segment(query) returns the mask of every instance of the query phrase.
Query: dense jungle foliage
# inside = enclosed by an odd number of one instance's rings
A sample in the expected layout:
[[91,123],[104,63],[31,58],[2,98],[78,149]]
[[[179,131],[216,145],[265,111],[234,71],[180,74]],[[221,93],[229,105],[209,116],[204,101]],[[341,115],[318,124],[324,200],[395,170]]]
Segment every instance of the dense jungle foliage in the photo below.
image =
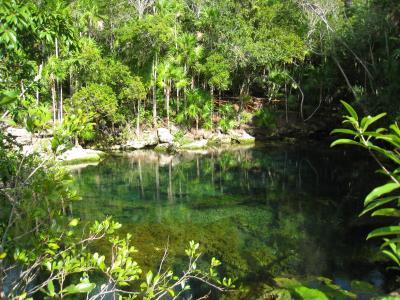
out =
[[[388,217],[394,225],[373,230],[369,237],[384,237],[382,251],[398,268],[400,264],[398,209],[399,198],[394,194],[399,187],[399,128],[397,124],[400,112],[398,96],[400,91],[400,2],[393,0],[31,0],[0,0],[0,299],[23,299],[39,297],[49,299],[99,299],[111,293],[125,299],[161,299],[187,296],[190,283],[197,280],[223,293],[238,286],[233,279],[222,276],[216,268],[222,263],[214,257],[208,265],[197,266],[200,245],[192,240],[186,252],[188,265],[178,273],[163,264],[169,252],[167,246],[157,270],[145,271],[136,262],[130,234],[120,238],[117,233],[121,224],[109,218],[84,225],[70,215],[71,202],[80,197],[68,184],[70,176],[51,156],[23,155],[19,144],[5,132],[9,126],[21,127],[38,136],[52,132],[51,149],[57,154],[74,145],[105,147],[121,143],[149,128],[172,127],[223,132],[239,128],[259,128],[268,133],[285,124],[304,124],[318,118],[319,124],[331,121],[341,107],[339,100],[345,99],[364,116],[387,112],[386,124],[393,123],[389,128],[369,129],[382,116],[361,118],[349,104],[343,103],[349,115],[345,121],[353,129],[339,129],[335,133],[351,135],[350,139],[340,139],[333,145],[348,144],[360,146],[369,152],[389,181],[371,192],[366,198],[364,214]],[[296,290],[297,297],[322,298],[320,291],[302,286],[300,282],[285,282],[281,297],[289,297],[288,290]],[[95,249],[99,240],[106,241],[109,247],[101,253]],[[273,290],[268,297],[280,297]],[[354,297],[343,292],[343,297]]]

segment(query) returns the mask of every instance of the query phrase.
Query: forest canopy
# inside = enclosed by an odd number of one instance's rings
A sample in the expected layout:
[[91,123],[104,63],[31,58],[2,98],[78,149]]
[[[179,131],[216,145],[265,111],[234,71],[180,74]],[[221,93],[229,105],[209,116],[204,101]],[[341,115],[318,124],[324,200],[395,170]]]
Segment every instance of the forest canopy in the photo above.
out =
[[[252,117],[245,115],[245,105],[253,99],[261,99],[263,110],[250,112],[265,118],[267,127],[271,121],[265,115],[273,102],[283,103],[287,110],[296,111],[301,119],[306,120],[314,116],[320,108],[333,106],[341,99],[353,99],[366,111],[373,112],[385,107],[396,118],[399,110],[395,100],[400,87],[396,79],[399,75],[399,5],[396,1],[259,0],[248,1],[166,0],[56,1],[26,1],[4,0],[0,9],[0,20],[2,27],[0,34],[1,80],[2,102],[9,102],[18,96],[18,100],[2,108],[3,112],[16,123],[27,124],[34,114],[36,120],[30,129],[39,131],[49,125],[49,113],[55,125],[67,127],[69,120],[82,118],[82,111],[89,113],[84,123],[98,123],[91,130],[95,132],[78,136],[82,140],[103,138],[137,119],[136,127],[175,123],[197,126],[208,128],[228,128],[240,126]],[[236,112],[227,114],[231,106]]]

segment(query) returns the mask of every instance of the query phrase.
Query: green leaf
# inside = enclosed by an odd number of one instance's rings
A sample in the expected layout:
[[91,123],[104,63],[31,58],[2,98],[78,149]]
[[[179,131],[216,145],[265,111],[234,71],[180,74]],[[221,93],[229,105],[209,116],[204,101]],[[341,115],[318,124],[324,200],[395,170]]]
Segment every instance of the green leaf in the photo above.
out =
[[0,106],[2,106],[8,104],[17,100],[18,98],[18,92],[9,90],[4,90],[6,91],[0,91]]
[[358,142],[355,141],[350,139],[340,139],[335,141],[331,144],[331,148],[332,147],[339,145],[349,145],[364,146]]
[[355,136],[358,134],[356,131],[348,129],[344,129],[343,128],[339,129],[335,129],[330,133],[333,134],[349,134]]
[[52,280],[51,279],[48,283],[47,287],[48,287],[49,296],[52,297],[55,295],[55,291],[54,284]]
[[149,271],[146,276],[146,281],[148,285],[150,285],[153,277],[153,275],[152,271]]
[[309,288],[304,286],[300,286],[295,288],[294,289],[295,293],[299,295],[301,299],[306,300],[313,300],[317,299],[322,300],[329,300],[329,299],[323,292],[316,289]]
[[72,294],[87,293],[91,292],[96,286],[96,284],[87,282],[83,282],[85,283],[80,283],[76,285],[71,285],[67,287],[63,290],[63,293],[68,294]]
[[400,188],[400,185],[396,183],[393,182],[383,185],[376,188],[371,192],[369,193],[364,202],[364,205],[368,205],[370,203],[374,200],[381,196],[389,193],[399,188]]
[[75,218],[76,219],[72,219],[69,223],[70,228],[71,227],[74,227],[78,225],[79,221],[79,219]]
[[4,259],[7,255],[7,253],[3,252],[1,253],[0,254],[0,260]]
[[370,125],[374,123],[385,116],[386,116],[386,113],[382,113],[378,115],[373,117],[371,116],[364,117],[361,121],[361,127],[363,131],[366,131]]
[[370,233],[368,234],[367,239],[367,240],[371,238],[386,236],[391,235],[395,235],[400,234],[400,226],[388,226],[386,227],[382,227],[374,230]]
[[400,266],[400,262],[399,257],[398,255],[394,253],[389,251],[390,250],[382,250],[382,253],[386,255],[387,256],[398,265]]
[[359,216],[361,216],[365,214],[370,211],[374,210],[376,208],[391,202],[396,200],[400,200],[398,196],[392,196],[394,197],[390,197],[382,198],[372,202],[373,203],[368,204]]
[[342,103],[342,104],[353,118],[358,121],[358,116],[356,112],[352,106],[346,102],[341,100],[340,102]]
[[393,208],[383,208],[385,209],[380,209],[374,212],[371,216],[380,216],[395,217],[400,218],[400,210]]
[[56,250],[60,248],[58,244],[54,243],[48,243],[48,247],[51,249]]

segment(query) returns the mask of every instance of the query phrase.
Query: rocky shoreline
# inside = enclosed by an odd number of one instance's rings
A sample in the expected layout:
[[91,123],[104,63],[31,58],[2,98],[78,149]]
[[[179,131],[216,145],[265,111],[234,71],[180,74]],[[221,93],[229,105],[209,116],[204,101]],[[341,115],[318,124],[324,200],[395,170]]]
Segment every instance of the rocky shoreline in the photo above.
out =
[[[98,162],[102,160],[107,153],[118,151],[127,152],[145,149],[152,149],[156,152],[167,153],[172,153],[176,152],[205,150],[212,148],[233,145],[251,145],[255,143],[255,138],[249,134],[244,130],[229,130],[226,134],[219,131],[195,130],[191,130],[183,134],[175,126],[170,129],[160,128],[153,130],[143,131],[140,135],[136,135],[130,138],[124,143],[120,145],[113,145],[106,149],[85,149],[80,146],[76,146],[54,157],[63,164],[74,164]],[[19,128],[9,127],[4,130],[9,137],[13,138],[18,146],[20,147],[23,154],[28,155],[33,153],[37,153],[42,156],[50,156],[54,155],[51,148],[52,135],[51,131],[38,134],[29,133],[25,128]]]

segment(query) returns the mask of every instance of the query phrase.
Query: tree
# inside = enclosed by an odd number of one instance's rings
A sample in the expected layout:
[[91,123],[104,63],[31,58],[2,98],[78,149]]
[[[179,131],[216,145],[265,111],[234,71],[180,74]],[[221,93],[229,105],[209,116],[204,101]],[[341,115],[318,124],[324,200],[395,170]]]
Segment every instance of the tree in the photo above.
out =
[[119,96],[122,102],[122,106],[127,106],[129,107],[133,105],[135,106],[135,102],[137,103],[136,108],[136,133],[139,137],[140,131],[140,116],[142,113],[141,102],[146,96],[146,91],[139,77],[133,77],[130,81],[125,88],[123,88]]

